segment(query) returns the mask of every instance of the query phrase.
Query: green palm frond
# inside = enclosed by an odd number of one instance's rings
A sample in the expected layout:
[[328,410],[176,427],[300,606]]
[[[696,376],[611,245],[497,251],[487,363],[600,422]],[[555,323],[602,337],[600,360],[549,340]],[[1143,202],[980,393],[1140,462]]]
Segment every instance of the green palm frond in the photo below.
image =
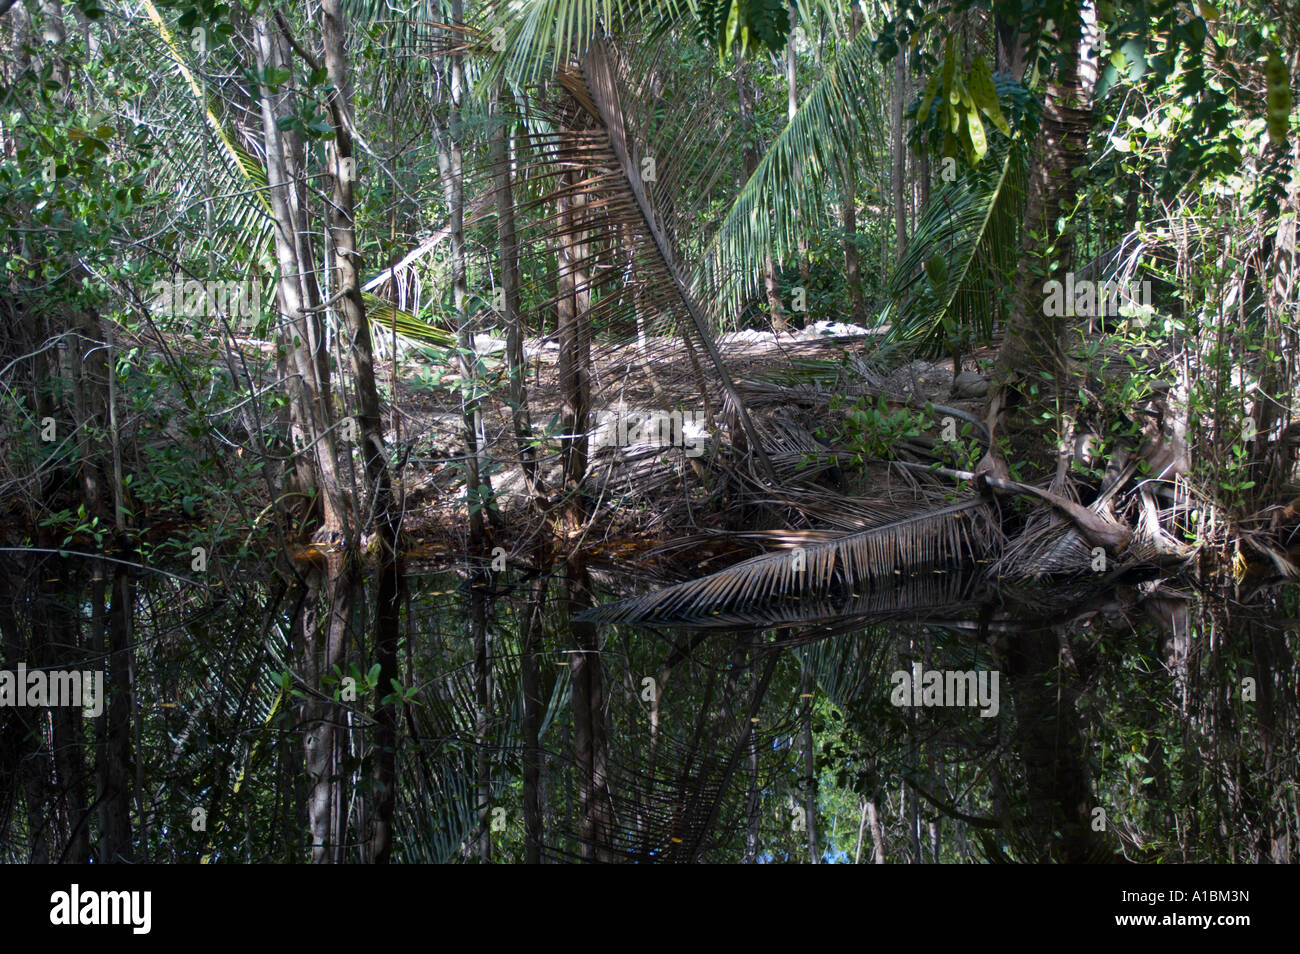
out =
[[882,110],[876,68],[872,55],[873,38],[864,30],[844,48],[834,63],[810,90],[796,114],[766,151],[753,175],[736,196],[700,263],[697,287],[715,289],[722,314],[739,315],[744,299],[757,285],[767,254],[778,258],[795,252],[801,232],[824,216],[827,181],[838,181],[843,165],[872,147]]
[[1009,298],[1005,292],[1015,268],[1018,252],[1018,233],[1024,196],[1025,156],[1017,138],[995,147],[1001,154],[935,192],[890,283],[892,337],[936,349],[948,338],[963,336],[988,339]]
[[378,325],[411,339],[444,348],[452,347],[456,341],[455,333],[421,320],[384,299],[364,291],[362,295],[366,310],[366,315],[372,325]]
[[[154,28],[163,41],[212,134],[217,139],[224,162],[213,171],[218,179],[212,190],[219,198],[216,208],[221,223],[217,231],[227,261],[245,263],[250,268],[269,247],[271,239],[271,209],[266,196],[267,176],[261,162],[240,145],[238,137],[230,132],[213,107],[205,90],[187,63],[184,51],[154,5],[145,0],[145,9]],[[455,341],[454,334],[422,320],[375,295],[363,291],[367,317],[373,322],[410,339],[449,348]],[[171,162],[183,173],[192,172],[193,161],[207,148],[207,139],[200,127],[192,123],[182,128]]]
[[[717,28],[726,26],[727,14],[731,14],[737,41],[744,26],[735,19],[737,3],[706,3],[699,0],[525,0],[523,4],[502,0],[490,0],[483,30],[484,39],[501,47],[483,75],[490,82],[505,74],[524,84],[536,83],[582,53],[590,37],[618,33],[633,26],[648,29],[651,38],[678,25],[686,28],[695,39],[716,42]],[[844,13],[832,0],[796,0],[800,22],[821,14],[835,27]],[[746,9],[739,12],[748,17],[760,16],[759,11]],[[724,22],[718,24],[719,10]],[[783,9],[778,18],[786,16]]]
[[840,602],[859,599],[862,589],[877,581],[917,570],[944,566],[959,560],[984,557],[996,541],[995,518],[983,498],[970,498],[945,507],[918,512],[828,541],[756,557],[710,575],[584,612],[577,619],[600,624],[621,623],[699,627],[754,625],[755,615],[770,620],[774,611],[790,607],[788,601],[809,601],[811,607],[829,600],[840,613]]
[[156,8],[150,0],[144,0],[144,6],[150,20],[165,44],[179,72],[204,112],[204,118],[218,140],[225,156],[239,170],[254,189],[253,194],[269,217],[271,210],[264,193],[267,182],[266,175],[260,164],[238,145],[235,138],[230,135],[210,104],[206,93],[190,69],[173,35]]
[[590,38],[608,31],[617,32],[639,22],[670,23],[694,12],[695,0],[535,0],[527,0],[522,4],[501,0],[491,0],[483,32],[486,39],[501,47],[484,73],[485,87],[504,74],[525,85],[537,83],[583,53]]

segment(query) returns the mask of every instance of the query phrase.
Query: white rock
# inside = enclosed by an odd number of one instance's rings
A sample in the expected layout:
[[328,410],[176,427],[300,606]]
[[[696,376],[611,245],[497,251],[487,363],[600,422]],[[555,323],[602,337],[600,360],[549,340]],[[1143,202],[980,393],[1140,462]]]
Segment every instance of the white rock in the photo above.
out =
[[803,340],[809,340],[825,336],[848,337],[864,336],[873,333],[868,330],[857,325],[823,320],[815,322],[797,333],[797,337]]
[[502,353],[506,350],[507,344],[505,339],[497,338],[487,334],[476,334],[473,338],[475,353],[480,356]]
[[765,332],[752,329],[748,329],[719,335],[717,339],[719,343],[752,345],[759,344],[769,344],[773,342],[775,335],[771,332]]

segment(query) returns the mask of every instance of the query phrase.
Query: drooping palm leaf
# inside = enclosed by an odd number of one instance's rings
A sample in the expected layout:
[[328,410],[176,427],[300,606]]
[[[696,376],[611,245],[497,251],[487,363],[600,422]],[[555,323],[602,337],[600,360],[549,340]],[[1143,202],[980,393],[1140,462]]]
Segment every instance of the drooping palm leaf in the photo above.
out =
[[[145,8],[151,23],[163,41],[174,64],[202,113],[204,121],[219,144],[219,151],[225,161],[217,174],[234,177],[239,186],[224,189],[226,201],[219,205],[226,217],[219,230],[232,262],[242,261],[245,268],[251,267],[270,241],[270,206],[266,196],[267,178],[262,164],[243,147],[213,106],[206,91],[187,63],[185,53],[154,5],[145,0]],[[455,335],[424,321],[369,292],[363,292],[368,319],[408,338],[450,348]],[[194,159],[207,144],[191,126],[172,160],[187,173],[192,167]]]
[[845,164],[873,149],[879,116],[883,114],[873,57],[873,38],[865,29],[841,51],[834,63],[812,87],[794,117],[766,151],[752,176],[738,193],[697,267],[697,287],[712,290],[723,316],[738,317],[745,299],[757,285],[768,254],[777,258],[795,253],[801,234],[824,216],[827,181],[838,181]]
[[602,123],[608,135],[609,145],[622,176],[622,183],[634,204],[642,226],[653,247],[652,263],[658,265],[673,291],[677,309],[689,319],[689,326],[707,353],[738,416],[753,449],[770,477],[775,481],[775,475],[746,408],[716,347],[707,318],[691,290],[688,278],[679,264],[663,220],[641,175],[642,167],[635,143],[629,133],[620,100],[614,65],[603,43],[594,41],[583,57],[582,76],[584,83],[578,84],[573,74],[561,74],[560,78],[578,102]]
[[1025,159],[1018,140],[1002,140],[990,157],[975,170],[935,191],[890,282],[892,334],[895,339],[909,340],[934,349],[947,338],[965,336],[988,339],[1009,298],[1006,292],[1017,260],[1019,224],[1022,212]]

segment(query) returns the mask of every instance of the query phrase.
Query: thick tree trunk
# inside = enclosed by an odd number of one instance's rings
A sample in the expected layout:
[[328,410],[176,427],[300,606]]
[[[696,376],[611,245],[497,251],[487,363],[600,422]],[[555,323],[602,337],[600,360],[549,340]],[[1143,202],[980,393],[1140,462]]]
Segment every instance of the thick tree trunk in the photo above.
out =
[[[326,698],[313,696],[303,705],[304,757],[309,787],[307,795],[308,828],[311,839],[311,858],[314,863],[342,863],[345,843],[346,809],[343,786],[340,732],[344,718],[342,707]],[[301,670],[305,683],[319,691],[323,676],[342,666],[345,656],[347,627],[354,576],[350,559],[338,553],[319,557],[319,567],[309,572],[303,607],[299,617],[297,640]],[[326,610],[323,619],[320,610],[323,606]]]
[[[279,129],[278,120],[294,114],[292,89],[274,93],[262,86],[260,99],[275,250],[280,273],[276,298],[287,320],[283,341],[292,355],[295,376],[292,391],[297,400],[293,416],[295,422],[294,445],[304,488],[318,490],[321,524],[318,535],[327,540],[352,532],[337,473],[337,455],[324,328],[314,264],[301,189],[301,144],[294,132]],[[287,66],[281,38],[274,34],[264,17],[256,20],[256,60],[259,71]]]
[[[1077,0],[1066,2],[1052,47],[1059,52],[1054,73],[1047,81],[1041,131],[1030,176],[1014,298],[1006,335],[999,353],[996,376],[1003,389],[1002,407],[1014,455],[1046,472],[1056,463],[1056,447],[1043,439],[1037,415],[1044,409],[1041,400],[1031,408],[1028,387],[1032,383],[1053,394],[1049,404],[1055,409],[1055,394],[1068,400],[1070,389],[1066,345],[1067,317],[1046,315],[1044,284],[1049,280],[1064,281],[1064,273],[1072,267],[1074,240],[1073,224],[1060,228],[1062,217],[1073,214],[1078,193],[1074,170],[1085,164],[1090,112],[1079,74],[1082,21]],[[1043,388],[1042,372],[1054,379],[1054,387]],[[980,470],[994,466],[991,458]]]
[[[346,497],[338,473],[338,455],[324,319],[307,214],[305,152],[300,136],[279,127],[279,120],[296,113],[292,86],[273,94],[266,86],[259,90],[275,249],[280,270],[277,299],[287,319],[287,336],[296,375],[292,393],[297,402],[292,418],[299,426],[293,437],[306,488],[318,490],[322,516],[316,539],[333,544],[343,538],[349,551],[354,553],[360,530],[356,502]],[[309,782],[307,808],[312,860],[318,863],[342,862],[346,823],[338,727],[342,720],[338,705],[313,695],[302,705],[304,760]],[[352,556],[333,552],[312,554],[305,567],[306,596],[297,627],[297,653],[308,687],[320,693],[322,677],[343,664],[354,570]],[[288,33],[277,34],[265,18],[256,19],[256,59],[259,70],[288,66]],[[345,242],[352,210],[334,209],[332,242]],[[336,167],[336,202],[340,186],[350,195],[353,170]],[[369,408],[372,422],[379,420],[376,403]],[[321,603],[329,608],[323,621],[319,614]]]
[[1060,863],[1110,861],[1114,853],[1101,833],[1094,831],[1092,811],[1094,804],[1088,770],[1083,759],[1086,743],[1076,705],[1077,691],[1065,681],[1068,677],[1061,662],[1059,636],[1049,630],[1003,637],[994,647],[994,658],[1007,683],[1015,713],[1016,741],[1024,768],[1030,837],[1039,855],[1034,861]]

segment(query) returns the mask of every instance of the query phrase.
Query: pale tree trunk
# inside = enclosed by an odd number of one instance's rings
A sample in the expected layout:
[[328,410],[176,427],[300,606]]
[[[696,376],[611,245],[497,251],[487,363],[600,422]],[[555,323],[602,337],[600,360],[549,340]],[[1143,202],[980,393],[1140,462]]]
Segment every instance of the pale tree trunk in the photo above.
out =
[[[845,280],[850,296],[850,320],[855,323],[864,323],[866,319],[866,310],[863,296],[859,253],[856,240],[857,230],[856,157],[846,156],[842,161],[841,169],[845,268]],[[849,36],[850,42],[856,38],[863,25],[863,16],[859,5],[853,4]]]
[[868,799],[865,804],[867,820],[871,833],[873,845],[873,861],[877,864],[886,864],[885,849],[885,839],[883,825],[874,799]]
[[[305,766],[310,783],[307,806],[313,863],[343,863],[346,840],[347,808],[342,774],[344,709],[322,697],[304,705],[304,744]],[[318,567],[309,572],[299,634],[303,653],[303,674],[307,684],[320,692],[325,677],[344,664],[353,577],[351,561],[341,555],[332,553],[320,559]]]
[[[348,521],[337,472],[337,455],[324,328],[314,262],[310,251],[299,157],[303,151],[295,133],[277,128],[278,119],[294,114],[291,89],[273,93],[263,86],[260,97],[268,182],[267,196],[271,206],[275,250],[280,273],[276,296],[287,322],[282,338],[292,357],[296,403],[294,445],[299,467],[306,472],[299,482],[305,489],[318,488],[322,540],[342,533]],[[287,59],[281,42],[263,17],[256,21],[258,69],[285,68]]]
[[377,590],[373,657],[380,667],[375,714],[373,827],[366,849],[367,860],[382,864],[390,861],[397,780],[396,763],[397,711],[395,702],[380,702],[400,676],[398,666],[400,572],[397,551],[401,515],[394,504],[378,393],[374,375],[372,339],[360,287],[360,259],[355,229],[353,187],[356,175],[351,129],[351,95],[347,72],[341,0],[323,0],[321,8],[324,57],[328,77],[334,89],[330,102],[335,132],[331,154],[334,186],[327,231],[337,273],[335,286],[339,312],[347,332],[358,410],[356,417],[366,478],[367,501],[357,512],[363,528],[373,532]]
[[[737,79],[741,127],[746,132],[742,156],[743,185],[749,181],[758,166],[758,149],[753,118],[753,103],[746,75],[744,55],[738,55],[737,60]],[[775,266],[769,249],[764,258],[763,282],[773,330],[783,331],[787,324],[781,299]]]
[[907,78],[906,49],[901,46],[894,60],[895,72],[891,92],[891,156],[892,160],[891,185],[895,221],[896,255],[901,262],[907,243],[907,209],[905,179],[905,164],[907,149],[903,117],[903,99]]
[[[286,320],[281,339],[292,356],[293,439],[301,489],[318,491],[320,526],[316,535],[321,542],[332,543],[343,537],[354,545],[358,529],[338,478],[338,459],[323,316],[306,212],[304,150],[297,134],[279,128],[277,120],[295,113],[292,88],[273,93],[264,86],[260,91],[268,186],[275,249],[280,273],[276,299]],[[307,806],[312,862],[335,863],[342,860],[345,818],[342,781],[339,777],[339,707],[315,694],[302,705],[304,761],[309,783]],[[305,600],[294,631],[294,645],[307,686],[319,693],[322,677],[343,662],[351,572],[339,552],[312,553],[304,572]],[[274,32],[264,16],[255,20],[256,60],[259,71],[286,67],[288,39]]]

